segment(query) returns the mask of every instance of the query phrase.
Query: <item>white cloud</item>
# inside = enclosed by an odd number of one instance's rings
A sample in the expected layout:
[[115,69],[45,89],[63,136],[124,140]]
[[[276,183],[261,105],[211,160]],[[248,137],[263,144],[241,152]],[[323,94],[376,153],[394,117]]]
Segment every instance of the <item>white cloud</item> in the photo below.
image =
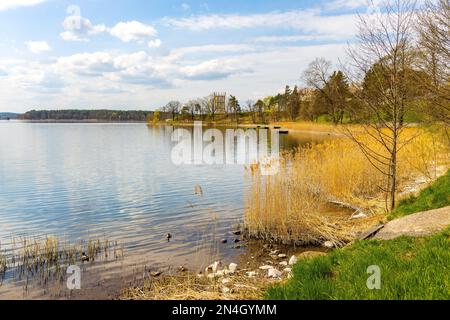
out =
[[302,32],[306,35],[325,35],[344,38],[346,39],[353,36],[356,32],[357,28],[356,24],[357,18],[357,14],[329,15],[325,15],[318,9],[310,9],[306,10],[295,10],[291,11],[244,15],[238,14],[220,14],[200,15],[183,18],[165,18],[162,20],[163,24],[177,28],[186,29],[193,31],[206,31],[216,29],[220,29],[237,30],[247,28],[253,28],[266,29],[271,28],[286,29],[290,29]]
[[156,61],[145,52],[142,51],[129,54],[116,54],[105,52],[86,53],[76,54],[71,56],[59,58],[55,67],[60,73],[69,73],[76,77],[93,77],[97,78],[95,86],[102,82],[116,82],[130,84],[144,84],[153,87],[171,86],[170,77],[163,71],[173,69],[173,66],[164,65],[162,61]]
[[272,43],[287,42],[291,43],[293,42],[320,41],[330,41],[343,40],[342,36],[330,35],[294,35],[290,36],[266,36],[256,37],[253,42],[262,43]]
[[60,34],[61,38],[66,41],[88,41],[89,36],[101,33],[107,31],[106,26],[102,24],[98,25],[93,25],[89,19],[78,16],[69,16],[64,20],[63,24],[64,32]]
[[234,75],[245,73],[252,73],[253,71],[250,67],[244,66],[235,58],[229,59],[215,59],[203,62],[199,64],[185,66],[180,68],[180,72],[183,77],[194,80],[214,80],[227,78]]
[[38,54],[45,52],[47,52],[51,50],[50,46],[44,41],[28,41],[30,42],[26,42],[27,47],[29,51],[33,53]]
[[1,0],[0,3],[0,11],[5,10],[17,8],[17,7],[32,6],[33,6],[44,2],[48,0]]
[[162,42],[160,39],[154,39],[156,40],[152,40],[148,42],[148,47],[151,48],[157,48],[161,46]]
[[165,59],[168,61],[174,61],[189,55],[210,54],[240,53],[255,51],[257,49],[251,45],[241,44],[220,44],[218,45],[214,44],[212,45],[192,46],[188,47],[184,47],[173,49]]
[[149,25],[147,25],[137,21],[132,21],[128,22],[120,22],[113,27],[110,31],[111,35],[116,37],[125,42],[136,41],[142,41],[148,38],[156,36],[157,32],[155,28]]
[[[344,9],[355,9],[367,6],[368,5],[370,0],[336,0],[332,1],[327,4],[327,8],[331,10]],[[373,2],[380,2],[380,0],[376,0]]]

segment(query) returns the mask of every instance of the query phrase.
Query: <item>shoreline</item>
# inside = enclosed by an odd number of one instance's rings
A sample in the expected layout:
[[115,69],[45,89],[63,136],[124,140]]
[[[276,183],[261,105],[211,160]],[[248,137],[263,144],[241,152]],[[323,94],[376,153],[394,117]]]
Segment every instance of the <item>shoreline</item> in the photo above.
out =
[[[266,128],[270,129],[281,128],[281,130],[288,131],[288,134],[294,133],[301,134],[307,134],[322,135],[338,137],[345,137],[345,135],[334,130],[330,130],[329,125],[323,125],[314,123],[296,122],[272,122],[268,124],[238,123],[240,124],[225,122],[219,122],[203,121],[202,123],[203,127],[233,128],[242,128],[253,129]],[[148,125],[153,126],[162,126],[185,127],[193,127],[195,123],[191,121],[187,122],[176,122],[168,122],[148,123]],[[308,124],[308,128],[302,129],[295,128],[295,124]],[[316,128],[322,126],[327,126],[328,128],[324,129]]]

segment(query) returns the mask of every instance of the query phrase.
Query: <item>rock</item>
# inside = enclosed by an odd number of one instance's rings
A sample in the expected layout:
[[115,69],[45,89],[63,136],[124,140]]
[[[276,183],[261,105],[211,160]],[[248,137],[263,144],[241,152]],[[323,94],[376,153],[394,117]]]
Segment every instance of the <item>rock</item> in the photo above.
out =
[[326,248],[330,249],[335,248],[335,244],[334,243],[330,241],[327,241],[323,243],[323,246]]
[[227,239],[223,239],[222,238],[221,243],[224,244],[228,243],[228,240]]
[[266,260],[266,264],[271,265],[273,265],[273,261],[268,260],[267,262]]
[[358,240],[365,240],[371,238],[376,235],[379,231],[383,229],[385,225],[384,224],[380,224],[360,234],[359,233]]
[[282,271],[286,273],[291,273],[292,271],[292,269],[290,268],[286,268]]
[[227,287],[222,287],[221,292],[224,294],[228,294],[232,291]]
[[217,261],[212,265],[212,269],[213,273],[216,273],[218,269],[222,264],[220,261]]
[[230,267],[228,268],[230,273],[235,273],[237,269],[238,265],[234,263],[232,263],[228,266]]
[[240,239],[236,239],[235,238],[234,243],[238,243],[242,241]]
[[268,271],[268,277],[271,278],[281,278],[282,274],[283,273],[278,270],[274,268],[273,268]]
[[198,275],[197,273],[197,278],[201,279],[205,276],[203,274],[199,273]]
[[231,281],[231,280],[227,278],[223,278],[225,279],[221,279],[223,280],[221,281],[223,285],[229,284]]
[[246,272],[246,273],[249,278],[253,278],[256,277],[257,273],[254,271],[250,271],[252,272]]
[[264,265],[266,266],[262,266],[258,269],[264,270],[268,270],[273,269],[273,266],[269,265]]
[[298,258],[296,256],[292,256],[289,261],[289,265],[291,266],[295,265],[298,261]]
[[205,273],[212,272],[212,273],[216,273],[218,270],[219,266],[221,266],[222,265],[220,261],[216,261],[205,269]]
[[287,255],[285,254],[279,254],[278,257],[279,259],[283,259],[287,258]]
[[367,215],[361,212],[357,214],[352,216],[350,219],[353,220],[365,218],[367,217]]
[[242,234],[243,233],[239,230],[234,231],[232,232],[234,236],[235,234],[237,236]]
[[278,258],[278,256],[276,255],[270,255],[270,258],[274,260],[277,260]]
[[236,245],[232,248],[237,249],[241,249],[242,247],[242,245]]
[[288,266],[288,262],[286,261],[282,261],[284,262],[280,262],[279,265],[282,266],[286,266],[284,267]]
[[450,206],[444,208],[421,212],[410,215],[388,222],[380,232],[375,235],[374,239],[379,240],[391,240],[402,236],[417,237],[425,237],[436,233],[446,229],[450,224]]
[[169,232],[166,236],[166,238],[169,242],[172,238],[172,236]]
[[162,273],[158,271],[154,272],[152,272],[149,274],[153,277],[159,277]]
[[271,257],[273,254],[273,256],[278,255],[280,251],[278,250],[272,250],[270,253]]
[[323,252],[315,251],[308,251],[301,253],[298,258],[301,259],[311,259],[322,256],[326,256],[327,254]]

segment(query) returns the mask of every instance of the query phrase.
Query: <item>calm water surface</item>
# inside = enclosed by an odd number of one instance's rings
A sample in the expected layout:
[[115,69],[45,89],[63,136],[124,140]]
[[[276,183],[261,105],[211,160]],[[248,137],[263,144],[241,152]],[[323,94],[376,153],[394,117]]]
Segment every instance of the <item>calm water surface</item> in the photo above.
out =
[[[118,278],[146,266],[174,266],[185,265],[191,268],[199,268],[209,262],[213,253],[224,259],[233,259],[241,250],[231,249],[231,245],[218,245],[222,238],[233,240],[230,230],[242,220],[244,209],[244,192],[247,187],[244,166],[175,166],[170,159],[173,144],[170,140],[171,127],[148,127],[144,124],[55,124],[0,121],[0,241],[2,249],[8,248],[13,238],[18,237],[41,238],[47,236],[57,236],[75,243],[84,239],[106,239],[123,244],[125,255],[121,262],[114,261],[93,267],[91,286],[101,286],[101,281]],[[281,147],[289,148],[317,140],[317,136],[301,135],[282,136]],[[15,297],[22,292],[23,285],[6,278],[0,289],[0,297]],[[202,186],[203,196],[193,194],[196,186]],[[166,233],[171,233],[174,237],[169,244],[165,239]]]

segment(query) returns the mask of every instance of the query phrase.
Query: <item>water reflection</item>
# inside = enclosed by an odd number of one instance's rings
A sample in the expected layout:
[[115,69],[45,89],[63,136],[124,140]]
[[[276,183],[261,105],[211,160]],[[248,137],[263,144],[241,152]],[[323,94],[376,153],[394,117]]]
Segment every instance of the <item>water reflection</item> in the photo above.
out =
[[[100,267],[102,275],[123,273],[123,268],[157,264],[186,265],[195,269],[205,263],[206,256],[217,255],[227,258],[235,256],[237,251],[226,246],[218,249],[217,244],[220,239],[228,237],[231,227],[242,219],[244,207],[243,191],[247,188],[243,166],[216,165],[176,166],[171,162],[172,138],[173,127],[148,127],[142,124],[51,124],[9,122],[0,124],[0,240],[2,249],[7,249],[14,237],[35,237],[56,236],[75,242],[85,239],[105,238],[123,243],[126,257],[124,262],[107,264]],[[291,148],[316,141],[318,137],[299,135],[281,135],[281,148]],[[6,283],[0,289],[0,295],[14,291],[16,287]],[[203,197],[194,194],[195,186],[202,186]],[[175,238],[168,244],[165,235],[170,232]]]

